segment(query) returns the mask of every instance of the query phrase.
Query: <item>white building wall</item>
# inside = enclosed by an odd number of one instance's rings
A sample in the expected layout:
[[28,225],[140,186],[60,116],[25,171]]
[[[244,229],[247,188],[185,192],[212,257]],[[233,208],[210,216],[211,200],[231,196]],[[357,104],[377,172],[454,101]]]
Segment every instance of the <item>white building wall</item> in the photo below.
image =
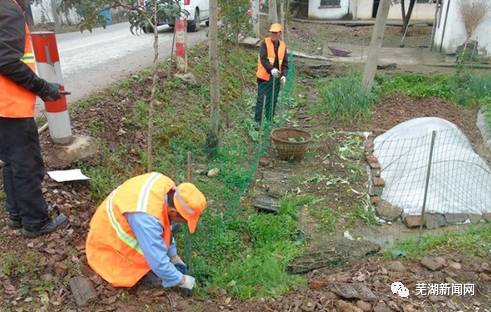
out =
[[321,7],[321,0],[310,0],[309,3],[308,17],[311,19],[339,19],[343,17],[350,12],[350,0],[340,0],[340,8],[328,7]]
[[[353,14],[354,19],[370,19],[374,17],[372,17],[374,2],[373,0],[352,0]],[[414,7],[411,19],[413,20],[433,20],[436,8],[436,4],[422,3],[416,3]],[[402,20],[401,3],[391,5],[388,18],[395,20]],[[409,6],[409,0],[405,1],[406,10]]]
[[[53,14],[51,6],[51,0],[43,0],[38,4],[32,4],[31,7],[33,18],[35,24],[46,23],[54,23]],[[73,10],[68,14],[61,14],[59,15],[63,24],[76,24],[80,22],[80,18],[78,14]]]
[[[457,47],[463,44],[467,37],[465,28],[460,9],[460,2],[457,0],[443,0],[442,10],[439,21],[437,22],[434,41],[434,45],[438,51],[442,46],[442,51],[449,53],[453,53],[456,52]],[[480,52],[491,56],[491,8],[482,23],[478,27],[471,37],[471,39],[479,41]],[[448,6],[448,15],[447,20],[445,20],[447,9]]]

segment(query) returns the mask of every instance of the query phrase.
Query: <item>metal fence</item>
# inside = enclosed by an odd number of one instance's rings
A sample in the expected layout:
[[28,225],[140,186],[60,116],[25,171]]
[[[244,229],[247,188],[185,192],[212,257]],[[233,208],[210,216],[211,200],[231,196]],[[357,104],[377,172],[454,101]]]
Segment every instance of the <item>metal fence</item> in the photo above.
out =
[[381,166],[381,176],[385,183],[381,198],[402,209],[404,215],[416,215],[435,214],[443,216],[445,222],[450,224],[463,223],[468,220],[474,223],[479,222],[484,215],[491,213],[491,171],[488,163],[473,150],[472,146],[465,136],[457,127],[438,130],[427,131],[427,134],[412,136],[407,128],[401,129],[408,131],[404,134],[399,131],[397,135],[388,134],[375,139],[374,154],[377,158]]

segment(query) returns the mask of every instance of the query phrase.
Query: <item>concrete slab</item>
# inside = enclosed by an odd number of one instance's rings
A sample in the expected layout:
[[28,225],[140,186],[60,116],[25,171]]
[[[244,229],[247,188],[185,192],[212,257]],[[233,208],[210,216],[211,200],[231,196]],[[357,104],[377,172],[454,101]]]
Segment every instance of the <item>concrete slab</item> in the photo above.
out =
[[[428,49],[418,48],[401,48],[383,47],[380,51],[378,63],[382,65],[387,64],[397,64],[397,66],[418,65],[436,63],[445,63],[445,56],[441,54],[432,52]],[[324,47],[325,55],[323,55],[333,62],[348,63],[365,63],[367,59],[369,50],[369,46],[359,46],[350,44],[334,43],[326,43]],[[353,52],[349,57],[338,57],[331,55],[328,46],[350,50]]]

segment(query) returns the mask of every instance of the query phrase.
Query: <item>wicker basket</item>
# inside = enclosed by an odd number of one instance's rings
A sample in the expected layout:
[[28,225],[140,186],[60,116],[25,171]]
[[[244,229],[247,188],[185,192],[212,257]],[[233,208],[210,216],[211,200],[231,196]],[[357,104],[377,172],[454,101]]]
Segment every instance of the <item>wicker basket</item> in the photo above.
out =
[[294,160],[299,161],[303,159],[307,146],[311,139],[311,135],[306,131],[298,129],[292,128],[280,128],[273,130],[270,137],[278,158],[282,160],[288,160],[286,161]]

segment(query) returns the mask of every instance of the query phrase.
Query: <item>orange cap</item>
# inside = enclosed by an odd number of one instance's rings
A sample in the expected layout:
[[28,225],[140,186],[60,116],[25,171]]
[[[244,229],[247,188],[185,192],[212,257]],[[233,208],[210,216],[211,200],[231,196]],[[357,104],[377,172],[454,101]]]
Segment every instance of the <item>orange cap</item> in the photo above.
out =
[[281,24],[277,23],[273,23],[275,24],[272,24],[269,30],[269,32],[273,32],[275,33],[280,32],[282,31],[282,27]]
[[190,183],[181,183],[176,189],[174,197],[174,204],[177,211],[187,222],[190,233],[194,233],[196,229],[200,216],[205,209],[207,204],[205,196],[198,190],[196,186]]

